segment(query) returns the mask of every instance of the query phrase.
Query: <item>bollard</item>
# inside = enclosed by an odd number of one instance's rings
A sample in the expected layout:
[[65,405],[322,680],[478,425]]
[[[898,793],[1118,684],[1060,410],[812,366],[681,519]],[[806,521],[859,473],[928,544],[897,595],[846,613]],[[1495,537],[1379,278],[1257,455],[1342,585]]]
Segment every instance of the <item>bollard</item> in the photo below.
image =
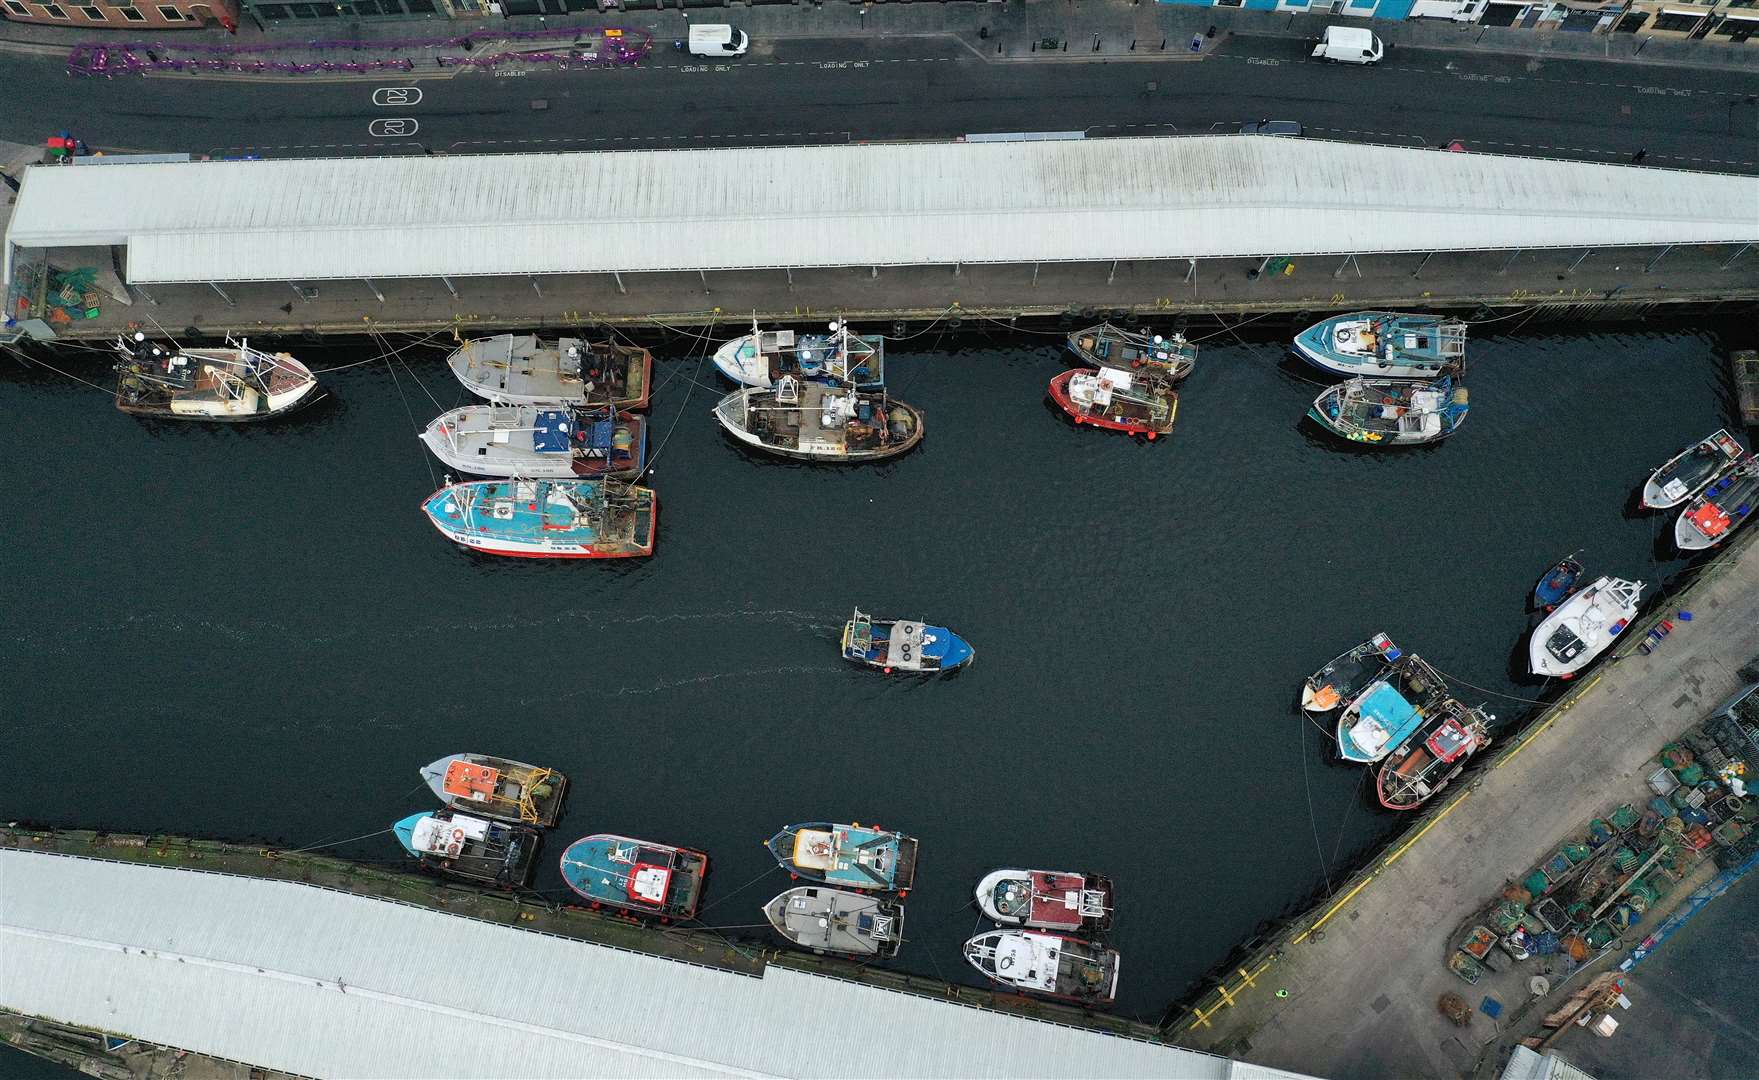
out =
[[1037,51],[1038,47],[1037,41],[1036,40],[1031,43],[1030,51],[1034,53]]
[[1167,48],[1168,39],[1163,37],[1163,39],[1160,45],[1160,50],[1163,51]]
[[1061,51],[1066,53],[1068,48],[1068,43],[1067,39],[1063,39],[1061,47]]
[[1129,48],[1129,51],[1136,51],[1137,41],[1134,37],[1131,41]]

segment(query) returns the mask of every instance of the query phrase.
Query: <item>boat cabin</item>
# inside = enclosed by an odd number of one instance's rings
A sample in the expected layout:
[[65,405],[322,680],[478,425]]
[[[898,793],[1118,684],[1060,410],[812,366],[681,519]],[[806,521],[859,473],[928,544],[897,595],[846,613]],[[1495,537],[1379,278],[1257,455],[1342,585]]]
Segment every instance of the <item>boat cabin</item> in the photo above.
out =
[[996,883],[991,893],[991,901],[998,919],[1044,928],[1073,930],[1110,920],[1109,888],[1089,886],[1110,885],[1078,874],[1032,871],[1022,877],[1007,877]]

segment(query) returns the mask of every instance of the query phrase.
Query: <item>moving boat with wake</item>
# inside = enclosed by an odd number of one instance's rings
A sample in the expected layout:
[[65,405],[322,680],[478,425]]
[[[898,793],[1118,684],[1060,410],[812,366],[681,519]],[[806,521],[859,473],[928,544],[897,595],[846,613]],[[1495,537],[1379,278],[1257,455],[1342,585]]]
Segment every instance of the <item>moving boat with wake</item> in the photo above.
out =
[[319,400],[325,395],[312,372],[288,353],[267,353],[249,346],[248,339],[230,340],[222,347],[162,348],[138,331],[128,338],[119,338],[115,345],[118,354],[115,405],[123,412],[144,417],[231,423],[256,422],[284,416]]
[[646,419],[637,413],[524,405],[482,404],[451,410],[432,421],[418,438],[449,468],[475,476],[487,477],[636,479],[644,468],[647,439]]
[[534,828],[447,810],[411,815],[395,823],[392,831],[406,852],[417,859],[423,870],[469,882],[509,889],[525,886],[530,880],[542,835]]
[[1415,382],[1403,379],[1356,377],[1326,389],[1314,402],[1307,415],[1329,431],[1348,440],[1371,446],[1417,445],[1435,442],[1453,433],[1463,423],[1468,411],[1468,391],[1452,373],[1430,382]]
[[1436,704],[1447,693],[1446,683],[1434,668],[1414,654],[1406,654],[1341,711],[1336,731],[1336,739],[1340,755],[1346,761],[1367,764],[1378,762],[1402,745],[1416,733]]
[[817,886],[801,886],[783,892],[764,905],[764,915],[776,932],[793,943],[819,954],[833,953],[856,958],[888,958],[896,955],[902,944],[903,906],[892,897]]
[[1398,660],[1403,654],[1385,633],[1379,633],[1340,655],[1305,680],[1302,690],[1301,703],[1304,712],[1322,713],[1354,700],[1375,681],[1384,675],[1389,665]]
[[1365,311],[1335,316],[1318,323],[1294,337],[1294,353],[1317,368],[1344,376],[1434,379],[1463,360],[1465,349],[1466,324],[1460,320],[1431,315]]
[[1442,704],[1418,733],[1384,761],[1376,776],[1377,794],[1382,806],[1392,810],[1413,810],[1440,791],[1463,770],[1470,757],[1490,744],[1488,725],[1495,719],[1479,708],[1469,708],[1450,698]]
[[975,897],[980,911],[1001,925],[1076,933],[1103,933],[1111,928],[1114,915],[1113,884],[1110,879],[1096,874],[1009,869],[998,869],[985,876],[977,885]]
[[1111,367],[1101,367],[1096,371],[1073,369],[1059,374],[1050,382],[1049,395],[1058,407],[1078,425],[1087,424],[1106,429],[1145,435],[1150,441],[1171,431],[1177,414],[1178,396],[1167,381],[1154,376]]
[[845,321],[838,319],[828,324],[829,334],[800,334],[792,330],[761,331],[754,316],[751,333],[721,344],[713,356],[715,364],[728,379],[747,387],[768,388],[784,376],[848,384],[861,389],[876,389],[883,384],[884,337],[877,335],[852,335]]
[[963,950],[968,961],[987,978],[1011,989],[1086,1005],[1106,1005],[1115,1000],[1121,965],[1117,950],[1073,936],[1025,930],[997,930],[977,935],[966,942]]
[[550,343],[531,335],[503,334],[466,342],[447,359],[450,369],[469,391],[489,401],[507,404],[609,406],[618,410],[646,408],[651,390],[652,358],[647,349],[610,342],[589,342],[573,337],[561,337]]
[[884,892],[907,892],[913,884],[917,861],[918,840],[900,833],[863,825],[813,822],[787,826],[765,844],[780,866],[792,875],[839,887]]
[[1718,545],[1736,528],[1748,520],[1759,501],[1759,460],[1748,457],[1725,469],[1686,506],[1676,521],[1674,533],[1677,546],[1683,551],[1704,550]]
[[1683,503],[1704,489],[1725,469],[1740,459],[1745,452],[1743,447],[1725,428],[1683,450],[1654,471],[1643,485],[1640,497],[1640,506],[1645,509],[1668,509]]
[[934,673],[951,671],[971,663],[976,651],[963,638],[946,628],[908,620],[875,620],[857,608],[845,626],[841,645],[843,659],[890,673]]
[[610,834],[597,834],[574,841],[562,853],[559,870],[566,885],[596,909],[607,907],[635,914],[658,917],[662,921],[693,918],[699,910],[708,868],[708,856],[700,851]]
[[1108,322],[1069,334],[1066,345],[1080,363],[1093,367],[1125,370],[1159,378],[1169,383],[1176,383],[1187,377],[1195,367],[1198,348],[1178,332],[1167,337],[1147,331],[1134,331],[1120,328]]
[[1532,674],[1569,679],[1607,648],[1637,615],[1644,582],[1602,576],[1558,605],[1533,631],[1529,643],[1529,670]]
[[533,558],[619,558],[651,555],[654,549],[658,502],[651,489],[598,480],[538,480],[510,479],[453,483],[438,490],[423,503],[423,509],[438,531],[463,547],[488,554]]
[[721,426],[739,443],[774,454],[802,460],[855,463],[875,461],[903,454],[918,444],[925,433],[921,411],[889,397],[884,390],[871,391],[823,383],[788,375],[779,378],[772,389],[744,388],[727,395],[713,409]]
[[437,760],[420,771],[432,791],[448,808],[466,813],[545,828],[556,825],[567,789],[567,778],[554,770],[489,755],[453,754]]

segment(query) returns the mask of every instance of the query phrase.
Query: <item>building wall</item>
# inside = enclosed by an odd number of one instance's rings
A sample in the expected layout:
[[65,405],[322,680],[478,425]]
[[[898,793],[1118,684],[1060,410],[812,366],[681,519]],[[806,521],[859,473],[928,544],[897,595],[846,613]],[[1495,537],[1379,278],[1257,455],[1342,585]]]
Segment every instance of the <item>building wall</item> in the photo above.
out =
[[0,0],[0,9],[8,20],[34,24],[122,29],[197,29],[236,23],[238,12],[236,0],[89,0]]
[[1713,42],[1759,44],[1759,0],[1630,0],[1629,4],[1607,5],[1615,16],[1608,30],[1613,33],[1634,33],[1666,39],[1700,39]]

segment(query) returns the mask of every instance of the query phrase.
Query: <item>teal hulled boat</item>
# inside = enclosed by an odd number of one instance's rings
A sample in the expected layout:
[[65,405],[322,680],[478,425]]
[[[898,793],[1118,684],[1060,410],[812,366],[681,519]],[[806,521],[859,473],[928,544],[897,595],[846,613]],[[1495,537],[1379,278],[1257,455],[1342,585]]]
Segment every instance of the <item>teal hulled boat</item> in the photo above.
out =
[[542,836],[535,828],[485,819],[448,810],[410,815],[394,824],[393,833],[406,852],[418,860],[422,868],[440,875],[508,889],[528,884]]
[[1404,745],[1420,728],[1440,697],[1445,694],[1446,686],[1439,673],[1414,654],[1407,654],[1395,663],[1342,711],[1337,726],[1337,744],[1343,760],[1367,764],[1379,761]]
[[911,887],[916,869],[918,845],[917,839],[875,827],[814,822],[790,825],[771,838],[766,845],[781,866],[795,876],[849,888],[902,893]]
[[660,917],[663,921],[693,918],[700,907],[708,866],[708,856],[703,852],[609,834],[595,834],[570,843],[560,858],[560,870],[566,885],[589,902],[593,908],[608,907],[629,912]]
[[1371,376],[1385,378],[1434,378],[1464,358],[1466,324],[1459,320],[1424,314],[1406,314],[1378,311],[1365,311],[1341,315],[1322,321],[1295,336],[1292,349],[1305,361],[1323,370],[1345,376]]

